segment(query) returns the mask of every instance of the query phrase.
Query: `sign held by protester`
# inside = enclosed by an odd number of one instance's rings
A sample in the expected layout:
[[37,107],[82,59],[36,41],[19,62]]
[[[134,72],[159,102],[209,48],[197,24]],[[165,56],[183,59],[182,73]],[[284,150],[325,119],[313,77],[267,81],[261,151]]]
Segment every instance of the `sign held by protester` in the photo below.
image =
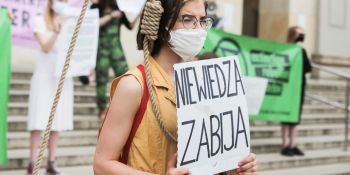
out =
[[[91,69],[95,69],[96,61],[98,44],[99,30],[99,14],[97,9],[87,11],[81,27],[76,46],[75,47],[70,64],[67,76],[72,77],[76,76],[89,75]],[[74,31],[74,27],[80,11],[78,10],[72,10],[69,17],[62,27],[61,31],[58,37],[57,44],[59,44],[59,52],[58,50],[59,58],[58,63],[56,69],[56,76],[60,76],[63,68],[67,52],[69,48],[70,41]]]
[[244,87],[241,74],[239,60],[234,56],[231,57],[184,63],[174,65],[175,71],[176,101],[177,105],[178,127],[178,148],[177,167],[188,167],[194,175],[210,175],[238,168],[238,162],[249,154],[250,150],[250,135],[248,113]]
[[129,21],[133,21],[137,19],[137,17],[141,14],[146,2],[146,0],[116,0],[118,6],[121,11],[123,11]]

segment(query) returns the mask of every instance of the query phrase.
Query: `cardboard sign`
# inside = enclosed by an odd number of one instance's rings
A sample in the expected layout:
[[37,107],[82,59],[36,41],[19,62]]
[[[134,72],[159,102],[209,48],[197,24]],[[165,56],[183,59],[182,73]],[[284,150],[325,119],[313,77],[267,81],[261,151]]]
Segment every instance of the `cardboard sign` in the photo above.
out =
[[[97,8],[92,10],[88,10],[82,24],[80,31],[74,51],[72,57],[69,70],[67,76],[71,77],[85,75],[89,75],[91,69],[94,69],[96,64],[97,51],[98,47],[99,27],[99,14]],[[57,44],[59,44],[59,58],[58,63],[56,69],[56,76],[60,76],[61,72],[63,68],[66,56],[76,23],[76,21],[80,12],[78,8],[77,10],[72,10],[69,17],[62,27],[62,28],[57,40]]]
[[237,168],[238,162],[249,154],[250,150],[250,135],[247,105],[244,88],[239,65],[239,61],[235,56],[230,57],[178,64],[174,65],[175,71],[175,78],[178,124],[178,148],[177,167],[183,166],[189,168],[194,175],[209,175]]

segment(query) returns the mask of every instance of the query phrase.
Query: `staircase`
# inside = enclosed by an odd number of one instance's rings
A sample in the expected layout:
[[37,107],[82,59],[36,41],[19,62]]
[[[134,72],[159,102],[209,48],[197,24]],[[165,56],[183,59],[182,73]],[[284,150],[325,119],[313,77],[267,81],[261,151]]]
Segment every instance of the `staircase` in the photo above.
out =
[[[251,122],[251,139],[252,151],[258,155],[260,174],[263,175],[321,175],[337,174],[341,175],[350,174],[350,151],[346,152],[343,151],[344,128],[344,116],[343,111],[306,98],[302,118],[302,124],[298,126],[298,137],[297,142],[299,147],[303,150],[305,150],[306,156],[302,157],[284,157],[279,155],[281,140],[280,127],[278,123],[262,122]],[[93,175],[92,165],[99,123],[95,101],[95,89],[94,85],[84,87],[76,80],[75,86],[74,126],[75,130],[62,133],[59,141],[59,145],[57,161],[58,165],[65,174],[76,174]],[[29,134],[26,130],[26,117],[28,109],[28,96],[30,83],[31,73],[15,71],[12,76],[9,106],[8,129],[9,164],[0,168],[0,175],[10,175],[25,174],[25,169],[28,163],[29,149]],[[345,81],[332,78],[327,78],[319,80],[308,80],[307,93],[320,94],[326,96],[338,101],[344,101]]]

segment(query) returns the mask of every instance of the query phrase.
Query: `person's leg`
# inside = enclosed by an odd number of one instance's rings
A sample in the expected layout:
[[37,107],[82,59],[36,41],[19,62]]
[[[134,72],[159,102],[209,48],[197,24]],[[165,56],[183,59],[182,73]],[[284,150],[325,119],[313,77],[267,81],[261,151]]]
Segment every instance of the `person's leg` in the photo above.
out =
[[36,160],[37,152],[40,141],[41,131],[37,131],[38,130],[34,131],[30,131],[30,160],[29,164],[27,168],[27,174],[32,174],[33,172],[34,165]]
[[51,131],[50,133],[50,137],[48,145],[48,161],[55,161],[56,158],[57,144],[59,136],[59,132],[55,131]]
[[290,125],[289,128],[289,139],[290,141],[289,146],[290,148],[294,148],[296,145],[295,141],[297,132],[296,127],[296,125]]
[[59,132],[55,131],[51,131],[50,133],[50,137],[48,145],[48,157],[47,170],[46,170],[48,174],[55,175],[61,174],[60,173],[57,168],[55,164],[57,148],[57,145],[59,136]]
[[281,124],[282,136],[282,148],[286,148],[288,147],[290,142],[289,138],[289,134],[288,125],[284,124]]
[[36,156],[37,156],[37,152],[40,140],[41,132],[42,131],[30,131],[30,161],[35,162]]
[[[110,58],[110,60],[111,66],[113,70],[116,77],[117,77],[122,75],[128,71],[128,65],[124,55],[124,53],[120,45],[118,44],[117,43],[115,49],[112,50],[112,54]],[[116,39],[114,39],[114,42],[118,42],[118,40]]]
[[281,154],[285,156],[293,156],[294,154],[289,146],[290,146],[290,139],[289,134],[290,136],[289,127],[291,127],[287,124],[282,124],[282,147]]
[[97,106],[99,110],[99,117],[103,120],[106,111],[107,101],[106,92],[108,80],[108,72],[110,63],[109,60],[109,50],[105,48],[99,48],[98,58],[97,61],[95,70],[96,74],[96,88],[97,102]]
[[290,147],[294,154],[295,155],[303,156],[304,155],[303,151],[300,150],[296,145],[297,128],[297,125],[291,125],[290,128]]

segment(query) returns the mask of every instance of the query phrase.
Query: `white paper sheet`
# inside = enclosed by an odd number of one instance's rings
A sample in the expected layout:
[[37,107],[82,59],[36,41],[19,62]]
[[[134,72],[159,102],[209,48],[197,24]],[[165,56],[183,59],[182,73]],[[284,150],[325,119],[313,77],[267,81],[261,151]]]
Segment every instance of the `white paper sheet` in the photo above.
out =
[[[92,10],[88,10],[82,24],[79,35],[72,57],[70,64],[69,70],[66,76],[71,77],[85,75],[89,75],[91,69],[95,69],[96,61],[98,44],[99,28],[99,14],[97,9]],[[59,35],[57,40],[57,44],[59,44],[58,51],[59,59],[57,62],[56,71],[56,75],[60,76],[64,63],[70,43],[71,39],[76,23],[80,10],[76,9],[71,11],[70,16],[64,24]]]
[[238,167],[238,162],[248,155],[250,151],[250,143],[249,124],[246,98],[244,94],[244,86],[240,77],[235,75],[240,75],[239,60],[235,55],[230,57],[183,63],[174,65],[175,71],[175,79],[177,106],[178,126],[178,148],[177,167],[188,167],[194,175],[212,175],[221,172],[234,169]]
[[119,8],[121,11],[134,14],[135,15],[139,15],[142,11],[145,4],[146,0],[116,0]]
[[243,77],[243,82],[245,87],[246,93],[247,103],[248,107],[248,111],[249,115],[256,115],[259,113],[263,100],[265,96],[268,80],[263,78],[251,77]]

